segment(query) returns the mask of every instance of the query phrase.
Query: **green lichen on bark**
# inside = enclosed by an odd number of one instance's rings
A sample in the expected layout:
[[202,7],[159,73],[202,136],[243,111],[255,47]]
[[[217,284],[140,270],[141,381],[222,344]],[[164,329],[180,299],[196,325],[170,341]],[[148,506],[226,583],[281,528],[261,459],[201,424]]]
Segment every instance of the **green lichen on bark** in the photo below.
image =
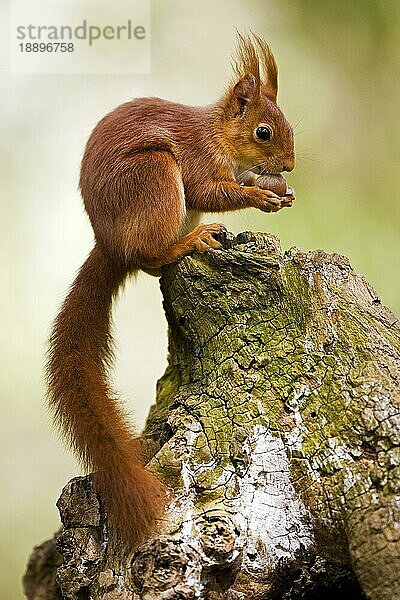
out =
[[53,599],[55,585],[64,598],[99,600],[171,600],[175,599],[240,600],[311,600],[323,597],[349,597],[353,600],[400,600],[400,326],[396,318],[382,305],[370,285],[352,270],[347,258],[319,251],[304,253],[295,248],[283,254],[276,237],[264,234],[222,235],[223,249],[194,255],[164,269],[161,285],[169,328],[169,366],[157,385],[157,401],[150,412],[144,436],[150,441],[151,467],[171,491],[170,505],[154,536],[139,547],[133,557],[122,556],[117,542],[107,528],[107,518],[89,477],[72,480],[65,488],[58,504],[64,527],[56,546],[64,561],[54,577],[57,566],[50,561],[50,579],[35,554],[28,570],[26,592],[30,600]]
[[[172,484],[178,497],[172,511],[180,514],[184,522],[193,521],[206,511],[218,508],[238,518],[245,498],[263,517],[271,515],[250,542],[261,545],[271,564],[290,557],[300,548],[322,545],[326,560],[348,562],[346,538],[353,566],[367,596],[378,600],[400,597],[400,577],[392,562],[400,559],[399,500],[400,485],[399,438],[400,327],[394,316],[381,305],[373,289],[353,271],[346,257],[321,251],[304,253],[295,248],[283,255],[274,236],[242,234],[225,250],[189,257],[165,270],[161,283],[170,330],[170,373],[178,384],[169,397],[169,441],[153,460],[154,469],[171,485],[169,465],[178,464]],[[269,511],[256,504],[269,499],[245,490],[253,484],[279,496],[283,480],[282,448],[288,460],[291,481],[299,502],[288,509],[288,524],[298,531],[292,538],[288,527],[286,540],[278,545],[261,528],[272,527],[279,514],[284,518],[285,496]],[[156,405],[147,425],[147,435],[159,434],[161,417]],[[270,452],[270,462],[253,469],[255,453]],[[266,560],[252,561],[251,572],[265,571]],[[161,387],[161,392],[169,386],[167,375]],[[330,528],[337,532],[328,541]],[[251,568],[248,559],[243,571]]]

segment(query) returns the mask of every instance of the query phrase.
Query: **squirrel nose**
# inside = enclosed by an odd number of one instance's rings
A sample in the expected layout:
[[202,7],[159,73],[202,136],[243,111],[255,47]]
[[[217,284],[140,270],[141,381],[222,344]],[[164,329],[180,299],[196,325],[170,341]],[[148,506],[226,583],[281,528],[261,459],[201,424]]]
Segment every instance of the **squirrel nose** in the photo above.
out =
[[284,165],[282,169],[282,172],[285,171],[289,172],[293,170],[295,166],[295,157],[293,156],[291,156],[287,158]]
[[294,159],[293,161],[288,162],[283,166],[282,171],[282,172],[285,171],[289,172],[293,170],[295,165],[294,164]]

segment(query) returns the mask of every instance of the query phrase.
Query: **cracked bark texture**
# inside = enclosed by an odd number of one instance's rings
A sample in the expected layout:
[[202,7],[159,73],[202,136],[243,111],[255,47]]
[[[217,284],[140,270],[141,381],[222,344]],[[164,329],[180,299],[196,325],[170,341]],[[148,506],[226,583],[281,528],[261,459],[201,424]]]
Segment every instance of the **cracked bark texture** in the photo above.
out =
[[[119,556],[118,542],[109,539],[104,514],[89,477],[72,480],[65,488],[59,502],[64,528],[56,543],[63,560],[61,567],[52,556],[53,574],[56,568],[59,592],[63,598],[105,600],[128,599],[292,600],[326,598],[342,595],[357,600],[400,600],[400,322],[383,306],[370,285],[353,271],[346,257],[319,251],[305,253],[295,248],[283,254],[275,236],[245,232],[235,238],[229,233],[220,237],[225,249],[188,257],[164,269],[161,284],[169,327],[170,364],[158,384],[156,405],[151,409],[145,432],[154,453],[150,466],[171,490],[171,504],[155,535],[128,558]],[[34,581],[40,569],[32,558],[27,575],[30,586],[25,595],[32,600],[58,598],[53,591],[36,595]]]

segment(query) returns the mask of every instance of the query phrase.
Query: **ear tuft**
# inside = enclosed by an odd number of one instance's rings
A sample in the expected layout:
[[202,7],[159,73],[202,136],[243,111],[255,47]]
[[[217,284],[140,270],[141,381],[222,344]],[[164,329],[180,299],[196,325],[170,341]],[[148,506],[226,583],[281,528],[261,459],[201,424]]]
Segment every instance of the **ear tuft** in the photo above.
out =
[[273,54],[267,43],[259,36],[253,33],[257,48],[261,61],[263,76],[263,80],[261,84],[262,91],[268,98],[274,102],[277,100],[278,86],[278,68]]
[[[234,70],[238,80],[237,85],[239,90],[243,88],[242,81],[248,79],[252,76],[255,82],[255,91],[258,95],[261,92],[274,102],[276,102],[278,87],[278,72],[276,62],[272,53],[267,43],[253,32],[252,37],[243,35],[237,32],[237,50],[234,65]],[[240,91],[239,95],[234,92],[236,96],[244,101],[250,100],[242,96]],[[243,87],[248,88],[247,82]],[[253,93],[253,99],[256,94]]]
[[238,79],[241,79],[252,75],[259,89],[260,84],[260,75],[259,58],[254,45],[249,37],[242,35],[237,31],[237,41],[236,56],[233,64],[235,73]]

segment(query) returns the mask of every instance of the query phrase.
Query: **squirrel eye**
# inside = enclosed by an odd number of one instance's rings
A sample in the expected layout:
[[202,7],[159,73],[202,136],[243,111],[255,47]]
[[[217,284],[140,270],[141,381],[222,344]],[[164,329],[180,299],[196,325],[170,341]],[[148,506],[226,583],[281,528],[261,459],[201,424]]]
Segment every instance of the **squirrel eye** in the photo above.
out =
[[258,126],[255,132],[256,136],[256,137],[263,141],[269,141],[271,137],[272,133],[269,127],[265,126]]

